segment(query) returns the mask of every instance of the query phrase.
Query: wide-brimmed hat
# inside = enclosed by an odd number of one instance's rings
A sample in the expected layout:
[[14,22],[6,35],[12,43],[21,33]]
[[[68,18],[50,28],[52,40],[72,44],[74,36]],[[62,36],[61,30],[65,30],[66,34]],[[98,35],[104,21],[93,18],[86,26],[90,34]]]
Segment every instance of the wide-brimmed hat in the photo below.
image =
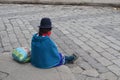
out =
[[51,18],[42,18],[40,24],[41,25],[37,27],[41,28],[52,28],[52,23],[50,19]]

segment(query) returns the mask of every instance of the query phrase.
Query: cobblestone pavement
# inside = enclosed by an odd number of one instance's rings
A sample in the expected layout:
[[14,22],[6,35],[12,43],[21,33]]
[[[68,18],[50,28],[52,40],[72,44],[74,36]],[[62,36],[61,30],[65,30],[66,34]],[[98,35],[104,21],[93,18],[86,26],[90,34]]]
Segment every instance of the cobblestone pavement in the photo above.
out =
[[[43,17],[49,17],[52,19],[53,23],[54,26],[53,31],[51,38],[56,42],[59,48],[59,51],[65,54],[69,55],[73,53],[74,53],[78,54],[79,58],[75,63],[74,65],[68,65],[75,76],[77,80],[120,80],[120,11],[110,7],[101,7],[83,6],[79,6],[61,5],[63,6],[57,5],[32,5],[28,4],[24,5],[12,4],[0,4],[0,52],[9,52],[14,48],[21,46],[25,46],[30,47],[31,38],[33,34],[37,32],[37,27],[39,24],[39,20]],[[0,71],[0,75],[3,75],[2,77],[8,75]],[[1,80],[1,76],[0,77]]]

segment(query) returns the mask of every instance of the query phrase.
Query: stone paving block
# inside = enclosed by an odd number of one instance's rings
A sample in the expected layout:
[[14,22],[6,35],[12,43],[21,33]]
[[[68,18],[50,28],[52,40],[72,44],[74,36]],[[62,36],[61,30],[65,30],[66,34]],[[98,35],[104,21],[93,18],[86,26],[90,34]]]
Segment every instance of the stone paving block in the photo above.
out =
[[[72,45],[73,45],[74,42],[68,38],[66,39],[68,40],[64,40],[65,44],[69,46]],[[74,46],[75,46],[75,45],[74,44]]]
[[13,49],[18,48],[16,47],[20,47],[20,44],[18,42],[14,42],[16,43],[11,44]]
[[37,31],[33,29],[32,29],[30,30],[29,30],[32,36],[33,35],[36,33],[37,33]]
[[91,77],[87,77],[86,80],[103,80],[103,79]]
[[118,58],[114,56],[107,52],[104,52],[100,53],[100,54],[109,60],[117,59]]
[[111,61],[113,62],[120,67],[120,59],[116,59],[114,60]]
[[[81,34],[77,32],[73,32],[72,35],[76,37],[81,37],[82,35]],[[69,31],[69,33],[70,33],[70,32]]]
[[72,40],[75,38],[77,38],[71,34],[68,34],[65,36]]
[[5,72],[1,71],[0,72],[0,80],[1,80],[7,77],[9,74]]
[[96,77],[100,74],[94,69],[88,69],[90,70],[86,70],[82,72],[82,74],[93,77]]
[[62,30],[63,34],[68,34],[70,33],[66,30]]
[[79,74],[83,72],[83,70],[78,66],[71,68],[72,73],[77,74]]
[[85,41],[86,44],[92,47],[96,46],[96,43],[88,40],[89,41]]
[[7,31],[9,31],[13,29],[13,27],[10,23],[6,23],[8,24],[5,24]]
[[95,45],[97,46],[92,47],[94,50],[100,53],[100,52],[104,52],[104,49],[99,46]]
[[88,38],[84,37],[85,36],[80,36],[79,39],[84,42],[88,42]]
[[[21,33],[16,34],[16,36],[18,39],[22,39],[25,38],[24,34],[20,32]],[[18,35],[19,35],[19,36],[18,37]]]
[[85,80],[87,76],[79,74],[75,74],[75,76],[76,80]]
[[85,44],[83,44],[79,46],[81,47],[81,48],[86,51],[92,50],[92,48]]
[[87,70],[92,69],[91,65],[84,61],[80,61],[76,63],[78,64],[77,65],[83,69],[83,70]]
[[117,80],[117,76],[111,72],[105,72],[107,73],[100,74],[100,76],[99,77],[104,80]]
[[74,42],[73,41],[71,42],[72,44],[69,44],[69,48],[75,51],[80,49],[81,51],[81,48],[77,45],[73,44]]
[[98,33],[94,34],[96,33],[92,34],[91,35],[97,39],[101,39],[102,38]]
[[93,37],[91,38],[90,39],[90,40],[96,43],[97,43],[101,42],[97,39]]
[[8,23],[9,23],[9,18],[6,17],[2,18],[2,19],[5,24]]
[[117,79],[120,80],[120,77]]
[[23,25],[23,24],[22,20],[17,18],[16,21],[19,25]]
[[6,31],[1,31],[0,33],[1,41],[8,42],[9,42],[9,40],[8,35]]
[[2,20],[0,18],[0,31],[2,31],[6,29],[4,24]]
[[2,47],[2,44],[0,39],[0,47]]
[[10,45],[10,43],[8,42],[2,42],[2,47]]
[[87,34],[83,34],[83,36],[89,39],[93,38],[91,35],[86,33]]
[[98,62],[90,56],[88,55],[86,55],[82,57],[84,60],[90,64],[96,64]]
[[98,39],[104,43],[106,43],[106,44],[110,42],[110,41],[102,37],[100,39]]
[[60,36],[64,36],[64,35],[60,30],[56,30],[54,31],[56,35],[60,37]]
[[107,59],[103,57],[100,57],[95,59],[101,63],[101,64],[105,66],[110,66],[108,65],[114,64],[108,60]]
[[58,39],[59,37],[53,32],[51,35],[52,39]]
[[112,66],[108,66],[108,69],[114,73],[118,76],[120,76],[120,68],[116,65],[110,65]]
[[[64,44],[57,45],[64,50],[69,50],[69,47],[63,43]],[[57,44],[59,44],[58,42]]]
[[107,48],[109,49],[104,49],[114,56],[117,56],[115,57],[120,56],[120,53],[114,49],[112,48]]
[[108,72],[108,69],[100,63],[95,63],[97,64],[92,64],[90,65],[98,71],[98,72],[103,73]]
[[[67,66],[61,66],[56,68],[59,73],[59,77],[60,76],[62,80],[75,80],[75,78],[71,72],[70,69],[69,70]],[[67,74],[67,75],[66,76],[66,74]],[[70,76],[71,76],[71,77],[70,78]]]
[[6,45],[8,46],[4,46],[4,50],[5,52],[9,52],[13,49],[11,45]]
[[78,49],[76,49],[75,53],[76,53],[80,56],[82,57],[88,55],[88,53],[84,50],[80,48]]
[[95,33],[99,33],[99,31],[95,29],[90,30]]
[[28,30],[31,31],[29,30],[34,30],[33,26],[34,28],[34,26],[30,25],[29,23],[29,25],[25,25]]
[[20,45],[24,47],[24,46],[27,47],[28,47],[28,44],[26,39],[19,39],[19,41]]
[[105,38],[112,42],[116,41],[116,39],[111,36],[105,36]]
[[10,42],[13,43],[18,41],[16,35],[14,34],[8,34],[9,36]]
[[93,50],[89,50],[88,52],[90,55],[92,57],[96,59],[97,58],[102,56],[97,52]]
[[105,49],[105,48],[109,48],[109,46],[108,46],[102,42],[100,42],[96,44],[100,45],[99,46]]
[[114,49],[118,50],[119,52],[120,50],[120,46],[116,46],[118,45],[111,43],[106,44],[108,45]]
[[0,52],[1,54],[4,50],[4,49],[0,47]]
[[28,33],[24,34],[26,39],[32,38],[32,35]]
[[19,27],[18,22],[17,24],[16,19],[11,19],[10,22],[13,26],[14,27]]
[[84,43],[84,42],[76,38],[77,39],[73,38],[75,39],[71,39],[75,42],[74,43],[80,46],[86,43]]
[[13,27],[13,32],[14,30],[15,34],[17,34],[21,33],[21,29],[18,27]]
[[69,48],[64,50],[65,54],[72,55],[72,54],[76,54],[77,53],[73,50]]
[[114,43],[119,46],[120,46],[120,41],[116,39],[113,41],[112,42]]

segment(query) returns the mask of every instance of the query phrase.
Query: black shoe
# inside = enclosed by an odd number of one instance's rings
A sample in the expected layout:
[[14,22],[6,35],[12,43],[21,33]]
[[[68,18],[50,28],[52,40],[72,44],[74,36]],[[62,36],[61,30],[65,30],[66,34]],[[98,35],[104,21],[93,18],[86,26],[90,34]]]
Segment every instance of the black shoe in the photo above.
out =
[[78,58],[79,57],[75,54],[70,55],[73,56],[73,61],[72,59],[69,63],[73,64]]

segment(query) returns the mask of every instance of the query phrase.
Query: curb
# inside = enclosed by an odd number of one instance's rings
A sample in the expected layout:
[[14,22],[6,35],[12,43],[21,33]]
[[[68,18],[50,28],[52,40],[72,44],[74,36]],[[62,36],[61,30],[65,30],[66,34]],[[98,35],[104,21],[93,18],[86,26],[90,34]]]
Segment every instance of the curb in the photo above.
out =
[[71,71],[67,66],[63,65],[62,65],[58,67],[47,69],[43,69],[37,68],[33,66],[29,63],[23,64],[18,63],[13,60],[10,53],[0,53],[0,71],[1,77],[0,75],[0,80],[35,80],[33,79],[40,80],[75,80],[75,78]]
[[45,1],[37,2],[23,1],[0,1],[0,3],[5,4],[35,4],[48,5],[73,5],[84,6],[82,5],[87,6],[96,6],[109,7],[120,7],[120,3],[101,3],[93,2],[95,3],[91,2],[57,2]]

